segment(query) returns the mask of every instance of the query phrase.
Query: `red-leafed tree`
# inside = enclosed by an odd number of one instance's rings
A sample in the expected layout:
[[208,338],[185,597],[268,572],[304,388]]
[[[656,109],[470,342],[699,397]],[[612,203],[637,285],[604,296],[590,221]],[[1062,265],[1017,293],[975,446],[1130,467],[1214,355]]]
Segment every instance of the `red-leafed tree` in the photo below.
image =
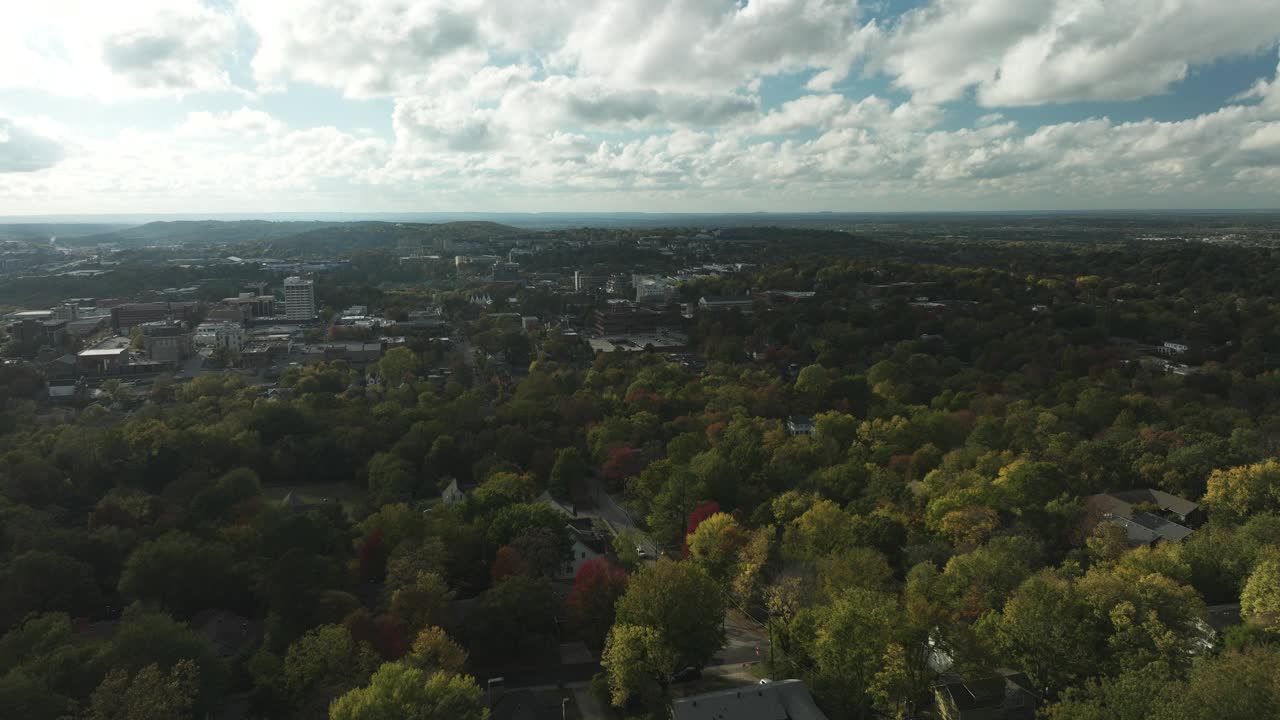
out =
[[361,608],[351,613],[343,620],[343,624],[354,640],[368,643],[385,660],[392,661],[400,659],[409,651],[409,640],[406,627],[398,618],[387,614],[372,615],[367,609]]
[[702,521],[720,511],[720,504],[716,501],[712,500],[704,503],[693,509],[689,516],[685,536],[683,548],[683,556],[687,557],[689,552],[688,543],[688,537],[695,532],[698,526]]
[[623,569],[614,565],[604,558],[595,558],[583,564],[576,575],[573,586],[565,602],[566,614],[585,642],[596,648],[601,647],[614,619],[616,601],[625,591],[628,575]]
[[605,460],[601,467],[601,474],[611,482],[616,484],[639,473],[643,469],[639,452],[633,448],[625,446],[617,446],[609,449]]
[[363,538],[358,551],[358,568],[361,578],[365,580],[380,580],[385,576],[390,550],[385,544],[382,528],[375,528]]
[[491,579],[494,585],[498,584],[504,578],[515,575],[530,575],[530,568],[524,556],[516,549],[510,546],[502,546],[496,553],[494,562],[491,568]]

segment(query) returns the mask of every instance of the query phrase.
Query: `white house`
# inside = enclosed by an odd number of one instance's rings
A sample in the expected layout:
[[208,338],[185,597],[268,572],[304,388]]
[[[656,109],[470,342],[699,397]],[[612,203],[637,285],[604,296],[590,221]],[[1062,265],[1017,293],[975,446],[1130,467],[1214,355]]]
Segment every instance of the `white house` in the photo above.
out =
[[803,416],[793,416],[788,418],[786,425],[788,431],[791,436],[805,436],[812,437],[815,432],[815,425],[812,418]]
[[441,494],[444,504],[448,506],[453,506],[461,504],[466,501],[466,493],[459,485],[457,479],[453,478]]
[[572,540],[571,557],[554,579],[561,580],[571,580],[586,563],[593,559],[605,556],[606,552],[606,547],[605,543],[593,526],[590,517],[569,518],[568,527]]

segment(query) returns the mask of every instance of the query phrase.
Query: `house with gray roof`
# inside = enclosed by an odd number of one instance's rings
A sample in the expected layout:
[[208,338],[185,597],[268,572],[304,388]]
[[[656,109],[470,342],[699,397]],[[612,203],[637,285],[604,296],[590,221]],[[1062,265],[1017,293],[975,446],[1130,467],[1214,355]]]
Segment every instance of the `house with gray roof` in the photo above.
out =
[[1091,533],[1100,523],[1109,523],[1125,529],[1130,546],[1152,545],[1162,542],[1180,542],[1191,535],[1204,518],[1203,510],[1195,503],[1162,491],[1151,489],[1140,489],[1128,491],[1093,495],[1084,499],[1087,514],[1084,529],[1086,533]]

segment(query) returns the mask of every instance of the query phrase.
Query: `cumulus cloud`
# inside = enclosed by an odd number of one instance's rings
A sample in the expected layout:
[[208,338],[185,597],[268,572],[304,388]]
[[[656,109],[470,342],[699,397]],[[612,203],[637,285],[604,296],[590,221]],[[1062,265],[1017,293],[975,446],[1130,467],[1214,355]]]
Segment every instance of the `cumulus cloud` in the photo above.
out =
[[[243,207],[269,210],[311,203],[319,209],[334,207],[334,197],[353,197],[369,171],[387,163],[387,142],[346,132],[328,126],[294,129],[265,113],[244,109],[225,113],[192,112],[175,128],[164,130],[126,130],[106,138],[79,136],[72,140],[76,149],[49,172],[0,175],[0,212],[11,213],[59,209],[57,204],[73,197],[78,205],[61,211],[83,211],[86,205],[104,211],[150,210],[179,210],[195,206],[231,210]],[[7,143],[0,142],[0,165],[8,159]]]
[[[389,132],[333,128],[322,114],[308,127],[287,124],[246,98],[222,99],[164,129],[128,130],[107,138],[36,133],[54,144],[41,146],[14,121],[5,126],[0,156],[10,167],[58,165],[52,172],[8,173],[0,179],[0,206],[64,196],[261,203],[274,198],[296,208],[299,198],[397,198],[414,208],[426,197],[449,207],[565,203],[584,197],[588,207],[777,208],[961,205],[975,198],[1002,198],[1006,206],[1070,197],[1076,206],[1211,192],[1275,201],[1280,169],[1280,90],[1274,78],[1262,78],[1219,110],[1178,121],[1116,122],[1106,117],[1022,127],[1000,108],[1091,100],[1128,100],[1171,91],[1198,65],[1275,46],[1280,0],[1245,0],[1215,5],[1199,0],[931,0],[899,17],[877,15],[881,2],[818,0],[248,0],[139,0],[117,6],[54,4],[19,10],[0,30],[0,88],[18,86],[111,99],[234,89],[227,70],[234,56],[252,73],[252,90],[286,95],[307,84],[390,107]],[[866,79],[889,81],[874,94],[858,90]]]
[[738,88],[761,75],[817,68],[842,77],[849,65],[851,44],[859,31],[857,3],[849,0],[672,0],[554,0],[532,3],[510,0],[280,0],[270,3],[242,3],[240,10],[261,41],[252,66],[261,85],[277,88],[292,80],[335,86],[354,96],[417,93],[439,76],[462,69],[483,67],[495,58],[530,57],[552,74],[596,79],[621,87],[671,88],[724,91]]
[[48,0],[37,3],[20,3],[6,9],[5,21],[0,27],[0,87],[27,87],[64,95],[90,95],[108,98],[145,94],[176,94],[234,89],[225,68],[236,42],[236,20],[230,13],[213,9],[196,0],[132,0],[126,3],[81,3],[68,0]]
[[483,68],[488,60],[487,40],[481,37],[482,2],[443,0],[275,0],[271,2],[242,2],[239,10],[260,41],[252,62],[256,82],[265,89],[283,89],[290,81],[337,87],[353,98],[419,91],[444,74],[457,76]]
[[57,164],[64,157],[64,149],[60,143],[32,129],[20,125],[11,119],[0,116],[0,173],[32,172],[47,169]]
[[1255,52],[1275,44],[1280,35],[1280,4],[1275,0],[1236,0],[1227,4],[1211,0],[1128,0],[1122,3],[1093,0],[939,0],[905,14],[880,38],[871,65],[891,76],[897,85],[930,102],[954,101],[973,88],[980,103],[991,107],[1096,100],[1127,100],[1166,92],[1175,83],[1185,78],[1190,67],[1226,56]]

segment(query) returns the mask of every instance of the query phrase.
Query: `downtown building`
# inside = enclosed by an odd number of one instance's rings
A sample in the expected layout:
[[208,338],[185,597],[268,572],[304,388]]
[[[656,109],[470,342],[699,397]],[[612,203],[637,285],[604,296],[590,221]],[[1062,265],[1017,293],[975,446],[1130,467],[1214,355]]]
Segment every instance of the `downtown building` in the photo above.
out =
[[314,289],[314,281],[295,276],[284,279],[284,288],[286,319],[291,320],[312,320],[316,315],[316,309]]

